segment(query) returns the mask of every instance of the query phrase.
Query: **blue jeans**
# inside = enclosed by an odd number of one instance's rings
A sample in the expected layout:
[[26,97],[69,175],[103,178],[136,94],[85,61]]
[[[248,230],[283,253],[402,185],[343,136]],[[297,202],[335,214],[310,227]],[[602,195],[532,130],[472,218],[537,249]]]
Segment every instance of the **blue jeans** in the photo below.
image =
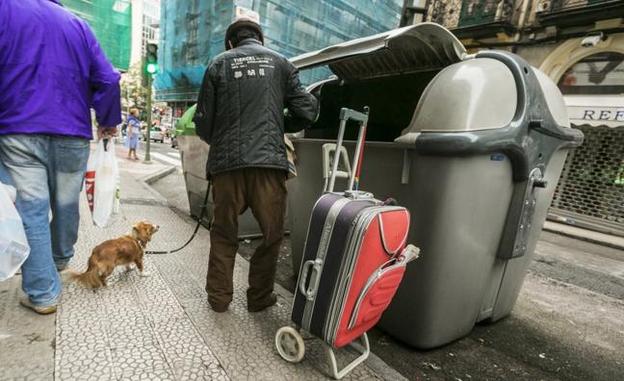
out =
[[[0,135],[0,159],[4,164],[17,190],[16,207],[22,218],[31,251],[29,256],[22,266],[22,288],[34,305],[44,306],[56,304],[62,289],[61,281],[56,267],[66,265],[74,254],[74,245],[77,239],[79,220],[79,196],[82,185],[89,153],[89,141],[81,138],[63,137],[39,135]],[[49,220],[50,209],[53,217]]]

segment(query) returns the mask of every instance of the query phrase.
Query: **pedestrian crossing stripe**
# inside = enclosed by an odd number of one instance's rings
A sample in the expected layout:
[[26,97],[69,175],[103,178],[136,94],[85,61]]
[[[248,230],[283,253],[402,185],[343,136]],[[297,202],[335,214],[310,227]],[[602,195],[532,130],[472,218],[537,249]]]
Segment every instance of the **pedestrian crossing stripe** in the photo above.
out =
[[181,161],[179,160],[174,159],[166,155],[156,152],[150,153],[153,158],[163,162],[177,166],[181,166]]

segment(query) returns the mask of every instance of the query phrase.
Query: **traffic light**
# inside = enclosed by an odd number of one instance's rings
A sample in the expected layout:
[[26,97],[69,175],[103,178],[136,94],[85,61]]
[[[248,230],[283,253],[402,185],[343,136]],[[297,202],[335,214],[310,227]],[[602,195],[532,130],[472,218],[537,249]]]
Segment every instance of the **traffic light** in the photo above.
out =
[[158,61],[157,57],[158,49],[158,45],[154,43],[147,43],[146,46],[145,69],[145,74],[154,76],[158,71]]

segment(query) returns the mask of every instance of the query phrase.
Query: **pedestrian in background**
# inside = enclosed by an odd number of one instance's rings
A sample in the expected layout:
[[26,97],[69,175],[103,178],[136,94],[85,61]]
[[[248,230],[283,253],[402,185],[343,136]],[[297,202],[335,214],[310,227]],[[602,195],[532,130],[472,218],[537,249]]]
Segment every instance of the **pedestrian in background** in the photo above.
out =
[[113,135],[121,119],[119,75],[105,57],[93,33],[86,23],[52,0],[0,1],[0,158],[6,167],[17,189],[16,207],[22,218],[31,250],[28,258],[22,267],[22,288],[28,296],[19,303],[41,314],[54,313],[63,287],[58,272],[66,268],[73,255],[79,224],[79,196],[89,154],[89,141],[92,137],[90,107],[95,109],[99,126],[98,136]]
[[128,159],[140,160],[137,156],[136,150],[137,150],[141,133],[141,123],[138,117],[138,109],[134,108],[130,110],[130,114],[128,117],[127,126],[127,137]]
[[206,286],[209,302],[213,310],[220,312],[226,311],[232,299],[234,262],[238,246],[238,217],[249,207],[259,223],[264,239],[250,260],[249,285],[247,292],[247,305],[250,312],[260,311],[275,304],[277,299],[273,292],[276,264],[284,232],[284,220],[286,208],[286,181],[288,170],[288,163],[284,137],[284,106],[303,123],[300,128],[313,122],[317,116],[318,106],[316,98],[305,91],[300,82],[297,69],[286,58],[263,46],[263,34],[260,26],[254,19],[242,18],[228,26],[225,39],[226,51],[213,59],[206,71],[200,91],[195,119],[198,135],[210,145],[207,173],[212,183],[214,215],[211,231],[211,245]]

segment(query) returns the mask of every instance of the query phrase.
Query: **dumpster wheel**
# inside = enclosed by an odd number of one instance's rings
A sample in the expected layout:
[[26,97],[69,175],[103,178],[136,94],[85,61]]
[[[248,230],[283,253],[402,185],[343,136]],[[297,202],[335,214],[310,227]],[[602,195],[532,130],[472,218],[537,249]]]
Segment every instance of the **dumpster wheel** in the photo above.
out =
[[284,326],[277,331],[275,338],[275,344],[279,354],[285,360],[292,363],[296,363],[301,362],[305,354],[305,346],[303,338],[299,332],[294,328],[290,326]]

